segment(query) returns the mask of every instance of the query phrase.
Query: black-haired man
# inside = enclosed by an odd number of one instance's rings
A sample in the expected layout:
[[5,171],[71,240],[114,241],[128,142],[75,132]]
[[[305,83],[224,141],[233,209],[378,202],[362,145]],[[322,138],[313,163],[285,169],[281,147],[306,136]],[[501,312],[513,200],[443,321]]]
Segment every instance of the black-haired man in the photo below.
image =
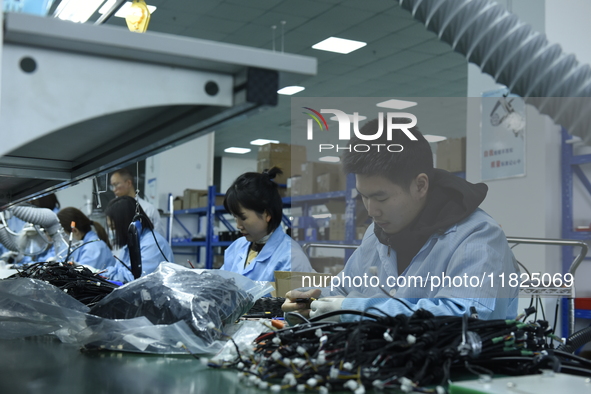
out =
[[[373,222],[365,233],[361,244],[348,261],[343,271],[331,280],[331,288],[322,288],[322,298],[310,304],[312,316],[336,309],[350,309],[365,310],[376,308],[390,315],[410,314],[421,307],[437,315],[462,315],[471,311],[486,319],[516,317],[518,288],[501,284],[499,275],[504,273],[505,278],[518,271],[516,262],[501,228],[491,217],[478,207],[486,196],[487,186],[483,184],[472,184],[448,172],[433,168],[433,158],[430,146],[416,127],[409,130],[418,140],[412,141],[401,130],[393,130],[390,141],[386,132],[370,144],[356,136],[352,138],[343,158],[344,172],[355,174],[357,190]],[[304,292],[296,291],[289,292],[283,310],[307,314],[309,305],[295,302],[297,298],[320,297],[320,288]],[[380,124],[375,120],[366,124],[359,132],[368,135],[375,134]],[[391,152],[383,147],[394,144],[404,146],[400,152]],[[342,315],[341,320],[352,319],[352,315]]]

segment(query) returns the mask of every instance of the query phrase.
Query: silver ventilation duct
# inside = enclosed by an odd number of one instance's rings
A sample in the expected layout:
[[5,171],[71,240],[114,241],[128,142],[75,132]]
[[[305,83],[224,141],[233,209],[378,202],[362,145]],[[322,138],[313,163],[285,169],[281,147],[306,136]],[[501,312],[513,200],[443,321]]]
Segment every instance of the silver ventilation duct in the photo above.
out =
[[528,25],[496,3],[490,0],[398,0],[402,8],[410,11],[414,18],[426,25],[427,29],[436,33],[441,40],[450,44],[455,51],[466,56],[467,60],[479,66],[482,71],[492,76],[495,81],[508,87],[510,91],[524,98],[526,102],[537,108],[540,113],[549,115],[554,121],[567,129],[570,134],[581,137],[586,144],[591,145],[591,99],[591,67],[586,64],[580,64],[574,55],[565,54],[559,44],[550,44],[545,35],[535,31]]

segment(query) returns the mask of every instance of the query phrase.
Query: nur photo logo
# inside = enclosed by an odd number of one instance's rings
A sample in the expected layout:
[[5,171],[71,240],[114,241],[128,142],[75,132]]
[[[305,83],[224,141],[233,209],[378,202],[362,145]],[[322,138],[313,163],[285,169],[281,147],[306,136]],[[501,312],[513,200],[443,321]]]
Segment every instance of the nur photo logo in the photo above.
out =
[[[311,112],[303,112],[308,116],[306,128],[307,140],[314,140],[315,128],[323,132],[328,132],[329,128],[328,124],[322,114],[334,114],[338,123],[338,135],[337,137],[339,141],[347,141],[351,139],[351,124],[355,136],[359,139],[365,141],[373,141],[379,139],[385,131],[387,141],[392,141],[392,132],[395,130],[400,130],[408,137],[410,141],[418,141],[409,129],[413,127],[417,124],[417,120],[416,116],[410,113],[394,112],[383,113],[379,112],[377,117],[378,121],[378,128],[374,134],[362,134],[359,130],[359,112],[354,112],[352,117],[343,111],[336,109],[320,109],[320,112],[309,107],[302,107]],[[319,146],[319,152],[329,151],[332,150],[336,152],[343,151],[370,152],[371,150],[378,152],[382,149],[386,149],[390,152],[400,152],[404,149],[402,145],[398,144],[359,144],[340,146],[338,144],[321,143]],[[402,122],[405,120],[411,120],[408,122]],[[318,127],[313,126],[316,123]]]

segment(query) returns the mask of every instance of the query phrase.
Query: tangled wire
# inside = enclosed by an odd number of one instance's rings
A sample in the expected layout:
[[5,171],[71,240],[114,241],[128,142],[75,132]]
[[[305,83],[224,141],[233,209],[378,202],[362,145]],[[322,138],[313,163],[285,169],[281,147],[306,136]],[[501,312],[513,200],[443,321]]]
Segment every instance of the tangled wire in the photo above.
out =
[[526,374],[539,373],[542,368],[551,368],[556,371],[589,375],[591,371],[591,362],[571,354],[552,349],[551,339],[560,339],[553,335],[546,321],[522,322],[515,320],[479,320],[474,318],[451,316],[434,316],[429,312],[420,309],[412,315],[382,316],[356,311],[337,311],[329,314],[345,313],[363,315],[361,321],[334,323],[312,319],[296,326],[264,334],[256,338],[256,346],[251,354],[240,354],[235,362],[211,367],[236,367],[246,384],[270,389],[275,392],[285,389],[312,390],[322,393],[340,390],[349,390],[357,394],[365,393],[366,388],[397,389],[407,392],[443,393],[452,373],[457,369],[489,379],[494,373],[511,374]]
[[59,288],[77,300],[88,306],[92,306],[109,294],[118,286],[97,275],[92,273],[89,269],[83,266],[59,262],[39,262],[27,266],[8,278],[25,277],[40,280],[53,285]]

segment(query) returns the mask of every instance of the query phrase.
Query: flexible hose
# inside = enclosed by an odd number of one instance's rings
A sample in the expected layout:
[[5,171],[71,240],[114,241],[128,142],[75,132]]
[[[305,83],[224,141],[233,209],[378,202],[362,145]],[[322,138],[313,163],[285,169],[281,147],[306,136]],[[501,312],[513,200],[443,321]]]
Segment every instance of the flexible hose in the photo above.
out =
[[41,226],[46,229],[49,235],[53,237],[61,228],[61,225],[57,216],[54,212],[46,208],[17,206],[10,209],[15,216],[23,221]]
[[402,8],[410,11],[414,18],[426,25],[427,29],[436,33],[441,40],[450,44],[455,51],[466,56],[467,60],[479,66],[483,72],[492,76],[495,81],[508,87],[510,91],[524,98],[526,102],[536,107],[540,113],[549,115],[554,121],[567,129],[570,134],[580,136],[586,144],[591,145],[591,135],[588,131],[591,126],[591,68],[588,64],[580,64],[574,55],[565,54],[559,44],[550,44],[545,35],[535,31],[528,25],[496,3],[489,0],[398,0]]
[[556,350],[561,350],[566,352],[573,353],[579,348],[587,343],[591,342],[591,325],[575,333],[569,337],[564,345],[560,345]]
[[6,247],[8,249],[12,251],[18,252],[19,250],[17,244],[17,238],[14,234],[10,233],[6,227],[4,225],[0,223],[0,243]]

